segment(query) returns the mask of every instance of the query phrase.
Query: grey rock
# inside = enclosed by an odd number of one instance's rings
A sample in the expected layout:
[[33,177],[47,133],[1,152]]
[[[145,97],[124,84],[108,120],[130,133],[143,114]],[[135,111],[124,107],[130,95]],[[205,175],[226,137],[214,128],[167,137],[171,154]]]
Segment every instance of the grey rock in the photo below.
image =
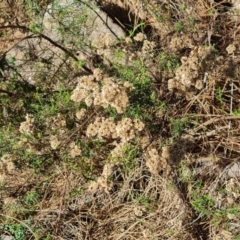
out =
[[5,235],[1,235],[0,238],[0,240],[13,240],[15,239],[11,236]]
[[228,178],[226,179],[235,178],[239,178],[240,176],[240,162],[236,162],[226,167],[225,171],[224,169],[223,177]]
[[[42,24],[43,28],[42,33],[56,43],[71,51],[76,51],[79,59],[88,62],[88,58],[91,53],[91,46],[93,41],[97,39],[101,39],[101,36],[107,34],[111,37],[113,41],[117,39],[125,36],[124,31],[117,25],[91,1],[86,1],[86,4],[72,0],[55,0],[48,6],[43,18],[36,20],[36,24]],[[6,53],[6,59],[15,69],[22,78],[22,80],[34,85],[38,85],[38,81],[42,81],[42,77],[51,77],[64,62],[64,51],[62,50],[45,39],[40,37],[30,38],[21,41],[9,51]],[[48,61],[51,63],[51,69],[43,63]],[[69,30],[63,31],[59,30],[64,26]],[[27,33],[25,37],[30,35],[33,33]]]
[[[76,41],[80,38],[86,42],[90,43],[94,40],[98,39],[102,35],[107,34],[111,34],[113,38],[121,38],[125,36],[124,31],[116,24],[103,12],[91,1],[85,1],[85,4],[71,0],[56,0],[48,6],[48,10],[44,16],[43,21],[44,29],[43,33],[57,41],[64,40],[58,30],[61,26],[57,20],[57,19],[61,18],[61,24],[74,29],[78,33],[75,34],[77,39],[69,39],[68,35],[68,42],[72,41]],[[61,15],[62,9],[64,9],[64,14]]]

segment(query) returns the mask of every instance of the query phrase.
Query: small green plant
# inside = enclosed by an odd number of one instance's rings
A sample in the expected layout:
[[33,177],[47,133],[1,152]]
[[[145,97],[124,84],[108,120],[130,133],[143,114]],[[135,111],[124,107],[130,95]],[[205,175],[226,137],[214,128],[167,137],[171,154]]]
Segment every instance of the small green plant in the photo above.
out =
[[179,169],[180,173],[180,177],[181,181],[185,182],[189,184],[191,184],[191,183],[193,179],[192,173],[191,173],[190,169],[186,166],[185,161],[186,160],[182,160],[180,163],[180,167]]
[[184,128],[188,122],[189,121],[187,117],[186,118],[178,119],[171,119],[171,130],[173,137],[179,137],[183,134]]
[[240,234],[237,234],[234,238],[234,240],[240,240]]
[[153,100],[156,100],[156,96],[153,95],[154,90],[153,89],[152,79],[149,76],[148,71],[143,61],[137,60],[133,62],[132,66],[127,67],[122,65],[115,65],[115,68],[123,82],[127,81],[133,84],[134,88],[129,93],[129,98],[130,106],[126,110],[123,117],[139,118],[142,120],[150,118],[149,113],[149,108],[152,108],[154,105]]
[[60,87],[60,91],[51,93],[49,93],[49,97],[47,99],[45,98],[43,93],[40,93],[36,91],[33,96],[30,103],[29,102],[25,102],[25,106],[29,108],[32,112],[36,114],[38,120],[41,121],[47,117],[57,115],[57,113],[59,113],[69,111],[75,107],[71,104],[70,97],[70,93],[69,91],[65,91],[63,87],[61,85]]
[[131,38],[135,35],[136,31],[139,31],[137,30],[141,29],[142,33],[145,26],[145,23],[139,23],[138,25],[133,28],[133,29],[129,31],[129,37]]
[[214,202],[211,196],[206,194],[207,195],[202,195],[197,191],[196,190],[193,194],[191,201],[190,199],[191,206],[192,204],[193,209],[200,213],[201,216],[208,216],[212,214],[212,209],[214,205]]
[[139,205],[143,205],[146,211],[151,212],[153,211],[154,203],[155,202],[154,199],[151,198],[147,196],[141,195],[142,196],[138,196],[135,200]]
[[36,204],[38,201],[38,197],[39,197],[37,192],[31,191],[33,192],[29,192],[26,196],[24,200],[24,202],[25,204],[30,206]]
[[185,4],[181,4],[180,7],[181,10],[184,11],[186,10],[187,6]]
[[199,30],[197,28],[196,19],[195,18],[190,16],[190,18],[189,16],[187,21],[188,25],[188,29],[192,32],[195,33]]
[[214,205],[215,207],[215,203],[213,199],[210,195],[206,194],[203,194],[202,191],[204,187],[204,182],[201,180],[199,180],[195,182],[192,185],[192,192],[190,198],[190,203],[194,210],[198,212],[202,218],[203,217],[206,216],[211,217],[214,211],[213,210]]
[[83,159],[85,160],[84,170],[82,171],[82,175],[83,175],[85,179],[90,180],[90,179],[94,179],[95,177],[93,173],[94,168],[93,164],[89,163],[89,159],[85,159],[87,158]]
[[115,60],[117,62],[122,61],[120,60],[124,59],[125,56],[126,58],[126,54],[120,50],[116,49],[114,53],[115,57],[114,61]]
[[51,236],[49,232],[46,237],[45,236],[44,240],[51,240]]
[[169,55],[167,54],[163,51],[161,51],[158,56],[158,59],[157,59],[159,67],[164,71],[171,72],[175,72],[178,67],[179,67],[180,63],[180,62],[177,56],[173,55]]
[[236,109],[238,110],[234,110],[233,113],[234,116],[240,116],[240,109]]
[[14,66],[16,62],[16,58],[14,57],[8,57],[7,61],[10,66]]
[[76,70],[78,70],[82,68],[85,64],[84,61],[80,60],[79,59],[76,63]]
[[222,88],[221,87],[217,87],[217,91],[216,96],[217,99],[220,103],[222,107],[223,105],[224,102],[223,101],[223,94],[224,92]]
[[221,209],[215,210],[213,213],[212,220],[214,225],[217,226],[221,224],[226,223],[226,228],[228,227],[229,217],[238,217],[238,216],[240,212],[240,210],[238,208],[234,207],[233,208]]
[[84,190],[81,188],[75,188],[77,189],[73,189],[70,193],[71,198],[72,197],[81,196],[82,195]]
[[173,182],[169,180],[169,181],[166,182],[166,189],[171,190],[169,191],[175,190],[175,186]]
[[136,159],[138,151],[137,152],[137,147],[129,144],[126,144],[122,150],[123,154],[122,158],[120,160],[123,167],[124,172],[128,174],[129,173],[134,169],[136,163]]
[[3,225],[3,230],[10,232],[14,237],[15,240],[22,240],[26,239],[26,230],[27,230],[23,225],[19,224],[7,224]]
[[179,32],[183,31],[184,27],[184,26],[182,22],[177,22],[176,24],[175,22],[174,28]]
[[216,11],[214,7],[212,7],[208,10],[208,14],[211,16],[214,16],[215,12]]
[[12,151],[12,148],[16,142],[17,141],[13,141],[13,139],[16,139],[16,134],[14,132],[14,126],[11,125],[13,124],[8,124],[10,125],[1,128],[0,135],[0,151],[2,155],[3,155]]
[[15,150],[14,151],[15,155],[20,159],[21,159],[21,161],[17,161],[16,164],[17,168],[21,169],[22,168],[26,165],[29,166],[34,169],[35,173],[37,173],[49,164],[49,160],[50,159],[46,160],[46,157],[38,155],[32,152],[27,152],[22,149],[17,149]]
[[32,24],[32,26],[31,24],[29,28],[30,30],[33,34],[37,34],[42,33],[44,29],[43,29],[42,25],[36,24]]

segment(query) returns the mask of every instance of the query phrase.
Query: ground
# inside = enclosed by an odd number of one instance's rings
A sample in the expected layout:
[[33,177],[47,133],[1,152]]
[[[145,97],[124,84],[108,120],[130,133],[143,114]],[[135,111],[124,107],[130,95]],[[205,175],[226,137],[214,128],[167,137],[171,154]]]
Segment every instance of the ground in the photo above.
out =
[[179,0],[127,0],[64,1],[40,0],[15,1],[1,0],[0,5],[0,198],[0,239],[30,239],[114,239],[187,239],[240,239],[240,164],[239,160],[240,146],[239,130],[240,112],[239,70],[240,54],[239,37],[240,1],[214,0],[187,1]]

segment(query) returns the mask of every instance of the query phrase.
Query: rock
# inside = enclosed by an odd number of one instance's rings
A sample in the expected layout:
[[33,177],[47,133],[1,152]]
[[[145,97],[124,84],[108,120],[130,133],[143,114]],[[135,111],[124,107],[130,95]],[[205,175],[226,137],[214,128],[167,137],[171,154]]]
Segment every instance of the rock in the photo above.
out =
[[[54,46],[48,41],[44,39],[36,38],[31,38],[29,39],[25,39],[18,44],[13,48],[6,54],[6,59],[10,65],[12,65],[22,79],[20,80],[26,81],[32,85],[38,85],[38,81],[42,81],[44,77],[48,76],[55,72],[58,68],[64,61],[64,59],[60,57],[64,52],[60,49],[58,47]],[[44,62],[55,63],[51,65],[51,69],[47,68]]]
[[[43,33],[57,41],[62,40],[72,41],[81,39],[86,42],[90,43],[103,35],[108,34],[112,35],[112,39],[121,38],[125,36],[124,31],[116,24],[103,12],[94,4],[89,1],[85,4],[71,0],[56,0],[48,6],[48,10],[44,16],[43,21],[44,29]],[[62,36],[58,30],[64,25],[68,28],[72,27],[77,34],[73,35],[77,38],[69,40],[69,33],[66,39]],[[62,24],[58,22],[59,18]]]
[[235,178],[239,178],[240,176],[240,162],[236,162],[234,163],[229,166],[227,166],[224,172],[223,177],[228,178],[226,179]]
[[[42,19],[38,20],[33,24],[42,24],[43,28],[42,33],[56,43],[62,46],[66,49],[78,54],[78,59],[88,63],[88,57],[91,53],[91,46],[94,41],[101,41],[102,37],[108,35],[108,41],[113,42],[125,36],[124,31],[117,25],[103,12],[95,5],[91,2],[86,4],[72,0],[54,0],[47,8],[47,10]],[[34,38],[27,38],[21,41],[9,51],[6,53],[6,59],[15,69],[22,80],[36,86],[46,78],[51,78],[57,70],[65,64],[64,51],[46,39],[41,37]],[[31,35],[32,33],[28,32],[25,36],[26,37]]]
[[0,238],[0,240],[13,240],[15,239],[11,236],[5,235],[1,235]]

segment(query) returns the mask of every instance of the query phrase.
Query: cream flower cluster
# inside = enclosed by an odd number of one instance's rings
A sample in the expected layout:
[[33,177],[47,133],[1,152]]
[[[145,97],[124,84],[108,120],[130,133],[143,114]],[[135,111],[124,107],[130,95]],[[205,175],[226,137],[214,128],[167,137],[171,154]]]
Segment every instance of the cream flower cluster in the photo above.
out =
[[52,149],[56,150],[61,143],[61,141],[59,140],[57,136],[53,135],[51,135],[50,138],[50,145]]
[[126,108],[129,104],[129,100],[127,94],[127,90],[134,87],[129,83],[125,83],[115,82],[113,78],[106,78],[101,81],[102,88],[99,83],[97,82],[101,80],[99,71],[94,71],[94,75],[88,76],[84,76],[79,79],[77,87],[73,91],[71,96],[71,100],[77,102],[84,101],[88,107],[92,105],[106,107],[110,106],[114,107],[118,113],[123,113]]
[[97,117],[95,120],[95,122],[90,124],[87,129],[86,131],[86,135],[89,137],[95,136],[97,135],[101,138],[116,138],[116,134],[115,131],[116,125],[113,118],[109,118],[107,119],[103,117]]
[[71,157],[74,158],[77,156],[79,156],[83,153],[82,152],[78,145],[75,144],[75,142],[72,142],[69,144],[70,150],[71,148],[70,153]]
[[174,53],[184,48],[194,48],[194,46],[193,39],[191,38],[187,35],[181,35],[183,36],[179,36],[173,37],[169,43],[168,47],[174,52]]
[[88,190],[91,191],[95,191],[99,189],[103,189],[107,193],[112,189],[113,185],[112,181],[109,180],[109,176],[112,174],[114,166],[114,164],[110,163],[106,163],[104,166],[102,174],[98,177],[96,181],[91,182],[88,187]]
[[169,90],[178,89],[185,92],[189,92],[189,91],[191,87],[195,87],[195,89],[202,89],[203,85],[203,80],[199,78],[200,73],[203,66],[204,60],[210,52],[209,48],[200,47],[195,49],[191,52],[189,57],[182,57],[181,61],[182,65],[177,69],[175,78],[169,80],[168,83],[168,88]]
[[123,142],[118,143],[114,142],[113,145],[115,145],[115,148],[111,150],[111,156],[114,158],[122,158],[123,156],[123,151],[124,149],[127,145],[127,143]]
[[115,123],[114,119],[112,118],[97,117],[94,123],[90,124],[87,129],[86,134],[89,137],[98,135],[97,136],[100,138],[115,139],[120,138],[123,143],[129,141],[135,137],[137,132],[139,132],[143,130],[145,126],[143,122],[142,123],[139,119],[135,119],[125,118]]
[[143,43],[142,51],[145,52],[151,51],[154,50],[155,44],[155,42],[146,40],[144,40]]
[[167,147],[163,147],[161,157],[159,154],[157,149],[153,147],[152,147],[148,149],[147,154],[145,154],[146,161],[146,165],[149,169],[152,174],[155,175],[159,173],[160,171],[164,169],[165,171],[169,170],[167,168],[170,154],[169,152],[169,148]]
[[134,37],[133,39],[136,41],[141,42],[142,42],[147,38],[146,35],[140,32],[141,33],[137,33]]
[[26,121],[22,122],[20,125],[19,131],[22,133],[30,135],[32,135],[34,131],[34,118],[29,114],[27,114],[25,118],[26,118]]
[[154,148],[153,148],[148,151],[148,157],[146,159],[146,165],[149,169],[152,174],[158,174],[161,169],[161,167],[160,163],[161,159],[159,155],[157,150]]
[[127,88],[123,85],[118,83],[114,83],[112,78],[108,78],[104,80],[103,83],[104,84],[101,90],[101,94],[96,96],[94,102],[95,105],[100,105],[104,107],[108,107],[109,105],[113,107],[117,110],[118,113],[123,113],[126,108],[127,108],[129,104],[129,100],[126,92]]
[[10,154],[6,154],[1,157],[0,166],[0,174],[1,176],[1,172],[6,173],[10,173],[10,174],[14,172],[16,168],[14,164],[14,160],[16,160],[14,156]]
[[103,34],[99,36],[99,38],[93,40],[92,43],[93,46],[99,49],[99,48],[102,49],[100,48],[110,47],[114,45],[115,41],[115,40],[114,36],[110,33],[105,33],[107,34]]
[[76,117],[78,120],[82,120],[83,118],[84,117],[85,117],[87,110],[85,109],[80,109],[80,110],[76,112]]
[[75,102],[78,102],[85,101],[85,102],[87,106],[91,106],[93,104],[94,96],[98,96],[96,95],[100,94],[100,88],[97,82],[96,83],[93,75],[89,76],[84,76],[79,79],[77,87],[73,90],[73,92],[71,96],[71,100]]
[[233,54],[237,49],[235,45],[233,44],[232,44],[228,45],[228,47],[226,49],[227,53],[229,54]]
[[145,57],[153,57],[154,55],[155,42],[146,40],[144,40],[143,43],[142,50],[141,48],[142,54]]

